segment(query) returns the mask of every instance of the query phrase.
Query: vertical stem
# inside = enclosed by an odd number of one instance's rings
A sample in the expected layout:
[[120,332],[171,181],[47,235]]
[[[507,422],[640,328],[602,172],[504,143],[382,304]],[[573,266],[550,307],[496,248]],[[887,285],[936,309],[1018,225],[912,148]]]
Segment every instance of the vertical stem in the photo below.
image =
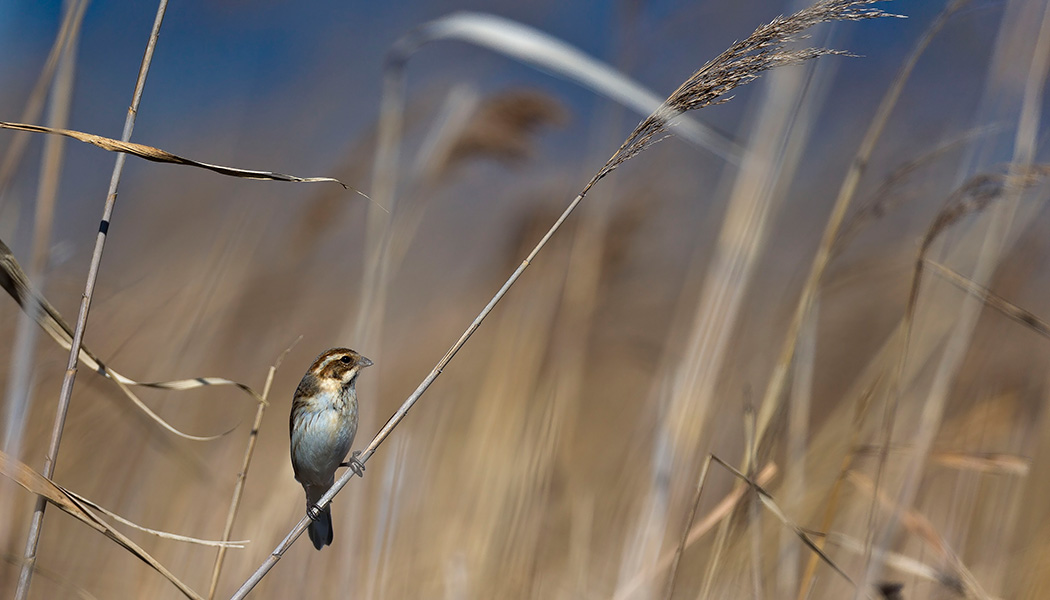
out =
[[691,531],[700,502],[712,459],[712,455],[708,454],[701,467],[691,508],[673,557],[668,578],[667,588],[663,597],[666,600],[671,600],[674,592],[678,568]]
[[[39,76],[30,94],[25,107],[20,116],[20,123],[35,123],[39,121],[47,97],[61,56],[79,30],[87,0],[81,0],[77,6],[73,7],[67,5],[59,31]],[[4,199],[7,188],[25,153],[25,148],[32,133],[20,131],[15,133],[6,149],[3,161],[0,165],[0,210],[4,207]]]
[[[87,321],[89,308],[116,199],[118,186],[127,154],[119,153],[116,159],[83,295],[81,301],[79,311],[48,449],[42,473],[44,477],[50,479],[53,475],[77,370],[78,358]],[[167,0],[160,0],[153,26],[141,64],[131,105],[128,110],[121,141],[130,141],[145,82],[167,5]],[[47,501],[42,497],[38,497],[36,502],[27,540],[15,600],[26,600],[28,594],[37,555],[37,549]]]
[[362,295],[352,336],[358,344],[367,345],[371,354],[378,356],[372,349],[379,340],[388,279],[389,248],[391,240],[391,224],[396,208],[396,189],[400,139],[403,126],[404,88],[403,59],[389,59],[385,67],[377,150],[373,171],[372,202],[369,206],[367,230],[365,285],[362,286]]
[[[7,401],[0,433],[0,449],[12,456],[21,456],[26,418],[29,412],[34,378],[34,359],[38,332],[36,320],[42,311],[40,304],[31,298],[26,304],[24,313],[18,319],[5,393]],[[28,276],[43,292],[51,242],[51,230],[54,206],[61,176],[65,142],[57,136],[48,136],[45,142],[35,205],[34,229]],[[55,45],[59,50],[51,89],[47,123],[50,127],[67,128],[71,103],[79,33],[87,3],[87,0],[65,0],[64,5],[64,24]],[[0,540],[8,539],[14,518],[13,512],[9,515],[0,516]],[[8,491],[0,491],[0,506],[14,508]],[[4,186],[2,174],[0,176],[0,196]]]
[[[238,473],[237,480],[224,527],[222,541],[227,542],[230,538],[232,529],[242,496],[248,470],[250,466],[266,407],[265,403],[259,402],[242,463],[241,469]],[[226,546],[220,546],[217,552],[207,598],[211,600],[215,595],[227,548]],[[271,366],[262,395],[263,400],[267,399],[276,368]]]

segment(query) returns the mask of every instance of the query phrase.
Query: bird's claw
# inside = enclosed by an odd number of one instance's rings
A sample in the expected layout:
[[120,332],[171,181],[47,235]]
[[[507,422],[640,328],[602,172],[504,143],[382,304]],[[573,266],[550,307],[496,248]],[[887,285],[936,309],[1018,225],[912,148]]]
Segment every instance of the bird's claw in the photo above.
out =
[[353,452],[349,461],[347,461],[347,466],[359,477],[363,478],[365,467],[363,463],[357,458],[362,452],[358,450]]
[[316,521],[321,518],[323,512],[321,508],[315,504],[311,504],[307,510],[307,514],[311,521]]
[[362,452],[358,450],[351,453],[351,458],[347,461],[342,462],[339,466],[349,468],[359,477],[363,477],[365,469],[364,464],[357,458]]

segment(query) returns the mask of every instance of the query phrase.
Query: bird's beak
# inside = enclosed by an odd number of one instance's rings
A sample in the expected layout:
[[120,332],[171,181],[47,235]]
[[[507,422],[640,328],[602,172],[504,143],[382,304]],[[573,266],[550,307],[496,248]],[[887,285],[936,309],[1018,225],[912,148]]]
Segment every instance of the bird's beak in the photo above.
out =
[[359,364],[360,368],[364,368],[368,367],[373,366],[374,362],[369,359],[365,357],[361,356],[359,362]]

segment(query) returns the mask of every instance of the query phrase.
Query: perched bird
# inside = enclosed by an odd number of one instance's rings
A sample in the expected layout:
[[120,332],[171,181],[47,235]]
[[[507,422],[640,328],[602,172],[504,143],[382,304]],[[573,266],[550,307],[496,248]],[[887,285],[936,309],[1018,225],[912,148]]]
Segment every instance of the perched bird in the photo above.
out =
[[333,533],[330,506],[321,511],[316,510],[316,504],[334,483],[336,470],[340,466],[350,466],[360,475],[364,468],[354,455],[349,464],[343,463],[354,439],[358,423],[358,407],[355,385],[359,371],[373,364],[371,360],[350,349],[333,348],[320,355],[305,374],[295,391],[290,418],[291,459],[295,478],[305,489],[308,512],[313,520],[307,533],[318,551],[333,542]]

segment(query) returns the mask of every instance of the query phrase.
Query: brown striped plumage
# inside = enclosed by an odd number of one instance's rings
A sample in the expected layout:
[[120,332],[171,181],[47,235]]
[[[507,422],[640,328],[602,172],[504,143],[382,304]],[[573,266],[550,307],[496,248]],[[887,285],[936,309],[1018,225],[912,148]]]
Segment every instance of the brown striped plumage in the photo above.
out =
[[[303,486],[306,493],[308,510],[315,505],[334,482],[335,472],[348,453],[356,433],[358,418],[358,411],[355,383],[360,370],[372,365],[372,361],[352,350],[344,348],[334,348],[320,355],[305,374],[295,392],[290,418],[291,458],[295,477]],[[309,526],[309,535],[318,551],[333,540],[330,506]]]

